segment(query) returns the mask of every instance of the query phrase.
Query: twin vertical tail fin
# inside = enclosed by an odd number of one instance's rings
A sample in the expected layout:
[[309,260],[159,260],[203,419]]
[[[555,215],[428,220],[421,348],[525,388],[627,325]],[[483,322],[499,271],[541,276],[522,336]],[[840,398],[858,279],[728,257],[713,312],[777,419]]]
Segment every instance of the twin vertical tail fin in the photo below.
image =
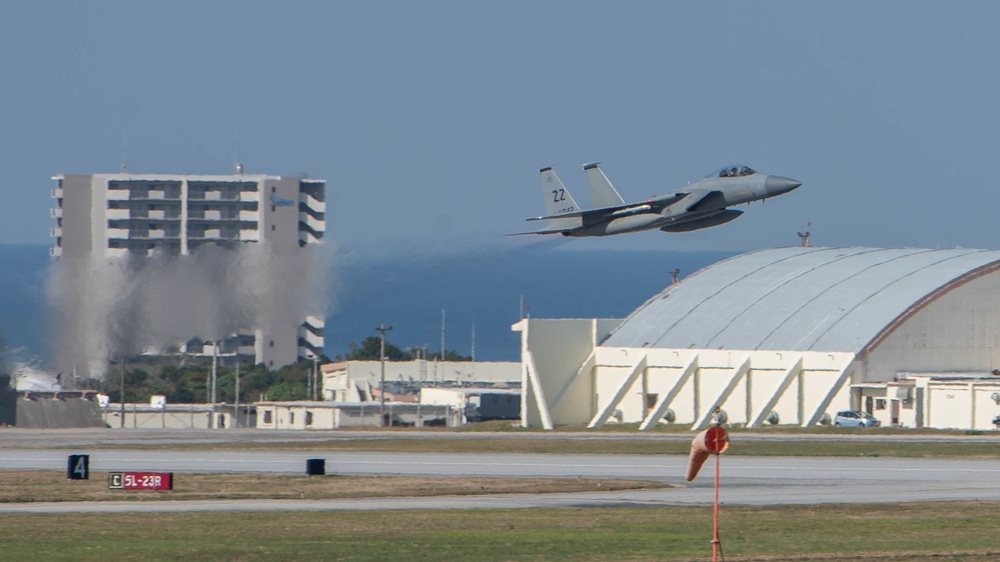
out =
[[543,197],[545,198],[546,210],[546,216],[552,216],[577,212],[581,210],[571,194],[551,167],[540,169]]
[[[539,170],[541,177],[542,193],[545,200],[546,217],[548,218],[546,231],[567,230],[581,226],[581,221],[578,214],[581,210],[574,198],[551,167],[547,167]],[[574,214],[574,216],[559,219],[559,215],[567,215]]]
[[584,168],[589,183],[592,206],[596,208],[617,207],[625,204],[625,202],[599,167],[599,162],[585,165]]

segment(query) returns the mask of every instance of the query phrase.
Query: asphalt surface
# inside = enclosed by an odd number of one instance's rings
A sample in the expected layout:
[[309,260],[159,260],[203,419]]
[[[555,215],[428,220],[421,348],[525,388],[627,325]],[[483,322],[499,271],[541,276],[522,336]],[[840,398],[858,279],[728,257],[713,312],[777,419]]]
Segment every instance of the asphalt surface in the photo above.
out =
[[[233,431],[179,432],[115,430],[1,430],[0,435],[0,470],[65,470],[68,454],[89,453],[92,471],[149,470],[174,472],[176,479],[193,472],[304,474],[306,458],[325,458],[327,474],[375,475],[622,478],[659,480],[679,486],[671,489],[563,494],[518,494],[374,499],[298,500],[67,502],[0,505],[0,513],[65,512],[372,510],[399,509],[462,509],[609,506],[704,505],[712,502],[714,459],[709,460],[698,479],[689,484],[682,479],[688,457],[676,455],[586,455],[498,453],[430,453],[354,452],[317,449],[304,451],[128,449],[130,443],[159,444],[223,441],[320,441],[343,436],[343,432],[313,432]],[[908,459],[881,457],[836,458],[721,456],[722,503],[752,505],[891,502],[948,500],[1000,500],[1000,459]],[[433,434],[450,438],[485,437],[504,439],[566,434]],[[358,432],[343,438],[396,437],[415,434]],[[582,438],[636,438],[633,434],[580,434]],[[690,435],[657,434],[646,438],[692,439]]]

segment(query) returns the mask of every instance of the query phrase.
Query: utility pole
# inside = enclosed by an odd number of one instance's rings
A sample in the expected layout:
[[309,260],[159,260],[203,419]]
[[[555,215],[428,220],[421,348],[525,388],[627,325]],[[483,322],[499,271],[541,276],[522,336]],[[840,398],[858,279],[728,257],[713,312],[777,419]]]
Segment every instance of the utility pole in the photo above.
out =
[[120,382],[120,390],[121,398],[120,402],[121,410],[120,428],[125,428],[125,385],[126,361],[124,354],[122,357],[122,363]]
[[235,387],[234,410],[234,423],[229,426],[232,428],[239,428],[239,417],[240,383],[240,365],[238,347],[237,349],[236,359],[235,382],[234,387]]
[[313,370],[312,374],[313,382],[313,392],[312,397],[313,401],[319,400],[319,385],[320,381],[318,365],[318,361],[319,357],[313,353]]
[[380,333],[380,353],[381,371],[380,394],[380,425],[384,427],[386,425],[385,412],[385,333],[392,330],[392,326],[387,326],[383,323],[375,329]]
[[445,325],[446,313],[445,309],[442,309],[441,335],[441,339],[440,360],[443,362],[445,359]]
[[213,344],[213,353],[211,379],[211,397],[212,411],[212,422],[210,426],[217,429],[218,427],[216,416],[217,392],[217,376],[218,352],[219,342],[216,340]]

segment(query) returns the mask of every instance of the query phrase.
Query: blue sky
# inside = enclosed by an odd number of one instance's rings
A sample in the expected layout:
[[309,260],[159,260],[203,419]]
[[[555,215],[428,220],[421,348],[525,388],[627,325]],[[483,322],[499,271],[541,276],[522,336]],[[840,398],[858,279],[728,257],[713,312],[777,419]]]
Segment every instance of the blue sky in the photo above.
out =
[[[0,243],[49,243],[52,174],[117,171],[125,134],[130,172],[231,173],[238,145],[247,171],[327,178],[331,239],[345,252],[418,254],[541,243],[580,249],[746,250],[794,244],[809,220],[815,245],[845,245],[997,248],[993,217],[1000,195],[993,183],[998,131],[996,53],[1000,52],[1000,4],[981,2],[439,2],[15,2],[6,4],[0,22],[1,106],[0,159],[3,169]],[[545,241],[500,236],[530,228],[522,219],[543,212],[537,168],[553,164],[566,184],[586,200],[581,164],[597,160],[627,200],[671,190],[733,161],[803,181],[802,189],[751,208],[741,219],[725,226],[686,234],[641,233],[596,240]]]

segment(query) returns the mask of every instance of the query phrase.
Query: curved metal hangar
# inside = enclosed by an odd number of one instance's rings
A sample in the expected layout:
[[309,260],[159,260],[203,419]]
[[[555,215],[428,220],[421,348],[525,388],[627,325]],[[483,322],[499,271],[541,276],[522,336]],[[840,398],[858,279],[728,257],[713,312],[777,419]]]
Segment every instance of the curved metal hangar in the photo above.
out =
[[886,425],[969,428],[987,428],[1000,411],[1000,356],[1000,251],[959,249],[795,248],[771,249],[745,254],[714,264],[661,291],[624,319],[522,320],[513,327],[522,333],[523,392],[522,420],[525,425],[551,427],[561,424],[641,423],[643,430],[659,423],[692,423],[696,430],[711,423],[714,410],[720,407],[729,424],[828,424],[840,410],[868,411]]

